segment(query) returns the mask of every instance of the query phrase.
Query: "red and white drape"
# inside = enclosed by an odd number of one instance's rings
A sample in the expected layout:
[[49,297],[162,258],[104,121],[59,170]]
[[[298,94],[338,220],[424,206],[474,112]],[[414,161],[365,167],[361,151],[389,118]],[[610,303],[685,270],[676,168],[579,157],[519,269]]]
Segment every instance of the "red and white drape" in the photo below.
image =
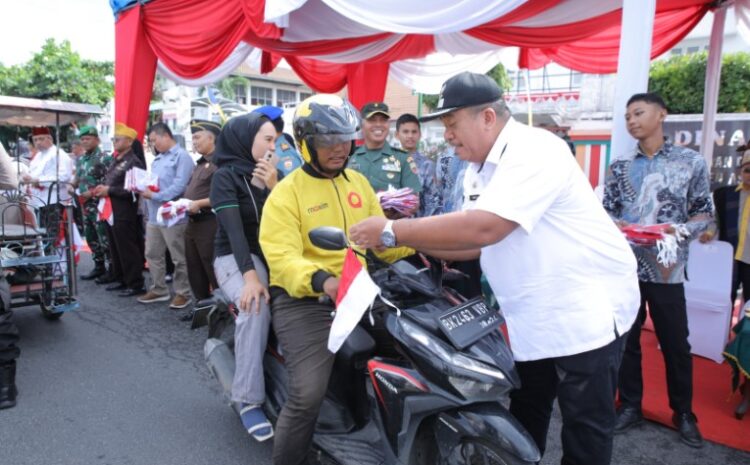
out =
[[[502,47],[520,47],[519,67],[535,69],[553,61],[572,69],[593,73],[616,72],[619,43],[622,0],[436,0],[413,2],[376,2],[365,0],[153,0],[120,13],[116,26],[116,119],[142,131],[145,126],[153,76],[158,60],[160,70],[176,81],[198,85],[224,78],[256,50],[260,50],[261,72],[271,71],[283,57],[307,85],[319,92],[336,92],[347,84],[349,98],[357,107],[371,100],[382,99],[388,75],[420,91],[435,92],[446,78],[462,70],[485,71],[502,59]],[[685,36],[710,8],[714,0],[657,0],[652,57],[662,54]]]

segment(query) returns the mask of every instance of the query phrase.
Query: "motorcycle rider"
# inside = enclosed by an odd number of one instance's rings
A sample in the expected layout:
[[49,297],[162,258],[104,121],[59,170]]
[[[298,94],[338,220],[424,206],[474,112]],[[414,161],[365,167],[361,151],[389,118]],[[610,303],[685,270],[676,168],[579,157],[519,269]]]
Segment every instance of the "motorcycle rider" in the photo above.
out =
[[[334,95],[318,94],[307,99],[298,106],[294,119],[294,136],[305,163],[281,181],[271,193],[265,205],[260,230],[260,243],[270,270],[270,288],[273,327],[282,349],[289,377],[289,395],[277,422],[272,462],[277,465],[300,465],[306,463],[318,414],[326,391],[335,356],[327,348],[333,304],[319,301],[320,296],[327,295],[335,303],[346,251],[323,250],[313,245],[308,236],[309,231],[320,226],[334,226],[346,231],[348,227],[371,215],[384,216],[374,191],[365,177],[354,170],[345,168],[361,129],[357,112],[350,103]],[[379,257],[390,262],[413,253],[412,249],[400,248],[378,253]],[[376,323],[376,328],[364,325],[382,349],[386,329]]]

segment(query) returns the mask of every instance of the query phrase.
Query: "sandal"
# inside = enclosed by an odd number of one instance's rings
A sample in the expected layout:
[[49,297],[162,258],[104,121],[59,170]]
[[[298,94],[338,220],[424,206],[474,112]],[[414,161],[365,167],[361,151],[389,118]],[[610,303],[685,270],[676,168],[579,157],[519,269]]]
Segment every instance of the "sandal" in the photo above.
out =
[[250,404],[244,404],[240,412],[242,422],[248,433],[258,442],[262,442],[273,437],[274,434],[272,426],[268,420],[260,405]]

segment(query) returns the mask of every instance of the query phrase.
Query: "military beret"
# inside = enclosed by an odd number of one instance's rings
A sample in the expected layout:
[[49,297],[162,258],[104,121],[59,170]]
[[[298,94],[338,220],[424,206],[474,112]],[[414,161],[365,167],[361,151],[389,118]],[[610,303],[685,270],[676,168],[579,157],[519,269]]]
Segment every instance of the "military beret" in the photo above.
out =
[[88,136],[93,136],[98,137],[98,130],[93,126],[81,126],[79,130],[79,137]]

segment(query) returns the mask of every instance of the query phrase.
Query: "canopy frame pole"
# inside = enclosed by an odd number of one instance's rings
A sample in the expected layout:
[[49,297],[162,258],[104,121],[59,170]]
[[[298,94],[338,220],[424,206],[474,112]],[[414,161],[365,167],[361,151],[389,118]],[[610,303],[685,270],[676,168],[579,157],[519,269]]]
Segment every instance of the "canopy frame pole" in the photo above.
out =
[[635,140],[631,137],[627,130],[624,118],[628,99],[634,94],[646,92],[648,88],[649,70],[650,66],[653,30],[656,8],[656,0],[623,0],[622,21],[613,113],[613,124],[611,148],[613,159],[624,156],[634,145]]
[[706,74],[704,92],[703,112],[702,135],[700,145],[700,151],[706,161],[709,171],[712,165],[714,149],[716,116],[718,109],[718,100],[721,76],[723,36],[726,19],[727,2],[722,2],[714,11],[714,15],[707,59]]

